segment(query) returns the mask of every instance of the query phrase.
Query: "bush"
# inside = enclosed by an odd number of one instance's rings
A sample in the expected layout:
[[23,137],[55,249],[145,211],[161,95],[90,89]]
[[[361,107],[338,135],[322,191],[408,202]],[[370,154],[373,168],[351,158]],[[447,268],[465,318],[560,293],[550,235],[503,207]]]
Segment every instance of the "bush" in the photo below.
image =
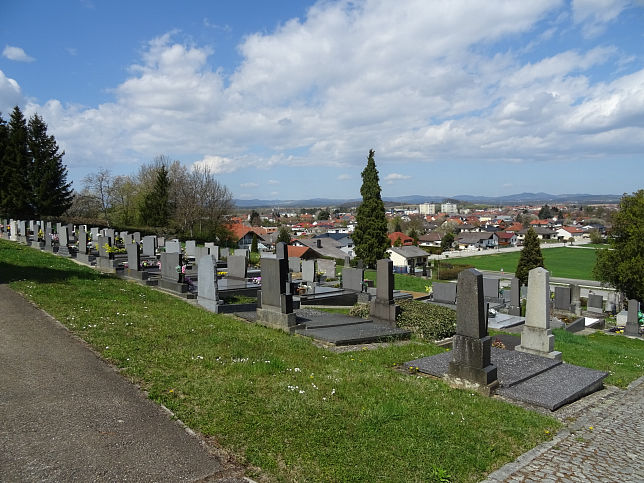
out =
[[440,280],[454,280],[458,278],[458,274],[462,271],[471,268],[476,268],[472,265],[466,264],[460,265],[456,265],[441,263],[436,277]]
[[[410,330],[420,338],[432,341],[446,338],[454,335],[456,326],[456,313],[453,309],[436,305],[428,304],[414,300],[403,300],[398,303],[400,310],[397,320],[397,325],[402,328]],[[370,318],[369,304],[363,303],[359,303],[350,308],[349,315],[364,318]]]

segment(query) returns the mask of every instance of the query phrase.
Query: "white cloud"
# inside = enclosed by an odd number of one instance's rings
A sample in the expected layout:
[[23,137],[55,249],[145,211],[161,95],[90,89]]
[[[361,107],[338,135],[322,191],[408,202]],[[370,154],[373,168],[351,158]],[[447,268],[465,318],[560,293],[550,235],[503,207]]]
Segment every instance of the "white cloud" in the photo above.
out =
[[245,182],[247,183],[242,183],[241,182],[240,187],[246,189],[251,188],[255,188],[259,186],[259,184],[254,182]]
[[588,37],[593,37],[603,32],[607,24],[615,20],[625,8],[627,8],[633,2],[630,0],[573,0],[572,4],[573,18],[576,23],[583,24],[583,28],[584,34]]
[[6,45],[2,53],[4,57],[10,60],[22,62],[33,62],[35,59],[27,54],[22,48],[13,46]]
[[239,164],[232,159],[218,156],[207,156],[200,160],[193,163],[193,168],[208,168],[212,174],[230,173],[240,168]]
[[[5,114],[9,113],[13,108],[14,106],[22,104],[23,98],[20,86],[14,79],[6,77],[3,71],[0,70],[0,113]],[[3,118],[8,117],[3,115]]]
[[397,173],[390,173],[384,177],[384,181],[388,184],[392,184],[397,181],[411,179],[411,176]]
[[[644,151],[644,69],[620,77],[619,51],[610,45],[585,42],[576,51],[566,47],[537,57],[533,50],[529,63],[513,50],[499,50],[496,41],[516,40],[522,34],[543,40],[555,35],[552,24],[541,25],[546,15],[558,16],[557,30],[564,24],[586,25],[600,19],[603,26],[617,19],[624,4],[614,1],[602,6],[588,2],[575,2],[572,9],[557,0],[533,2],[460,2],[436,3],[419,0],[405,2],[405,8],[395,8],[385,0],[369,0],[354,2],[319,2],[304,19],[285,22],[275,31],[250,35],[238,46],[243,60],[231,77],[211,65],[212,48],[181,39],[175,31],[148,42],[138,63],[130,67],[127,79],[113,89],[114,101],[90,108],[66,105],[57,100],[28,107],[41,113],[70,159],[80,163],[139,162],[162,152],[180,159],[201,159],[193,165],[209,167],[214,173],[225,174],[248,168],[266,171],[278,165],[334,167],[337,180],[351,179],[345,172],[363,167],[369,148],[374,147],[379,168],[386,172],[396,170],[401,163],[470,160],[485,162],[528,162],[609,155],[615,152],[635,153]],[[5,95],[23,98],[15,81],[0,75],[0,108]],[[610,80],[599,84],[588,72],[599,66],[611,74]],[[410,178],[393,172],[383,179],[388,183]]]
[[278,180],[270,179],[266,182],[270,185],[275,185],[280,184],[280,181]]

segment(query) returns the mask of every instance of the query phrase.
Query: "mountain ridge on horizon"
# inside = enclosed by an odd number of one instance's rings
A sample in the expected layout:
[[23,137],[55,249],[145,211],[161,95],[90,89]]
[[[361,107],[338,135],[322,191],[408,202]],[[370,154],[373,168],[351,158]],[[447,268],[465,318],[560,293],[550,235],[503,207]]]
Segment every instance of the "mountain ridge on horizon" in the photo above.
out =
[[[465,195],[445,196],[409,195],[394,197],[383,197],[384,202],[404,203],[408,204],[437,203],[448,199],[471,203],[492,204],[541,203],[617,203],[623,195],[607,194],[561,194],[557,195],[541,192],[535,193],[525,192],[516,194],[493,197],[489,196]],[[293,207],[305,207],[336,206],[361,202],[361,198],[310,198],[312,199],[290,200],[280,199],[276,200],[254,199],[233,199],[237,208],[268,207],[274,206]]]

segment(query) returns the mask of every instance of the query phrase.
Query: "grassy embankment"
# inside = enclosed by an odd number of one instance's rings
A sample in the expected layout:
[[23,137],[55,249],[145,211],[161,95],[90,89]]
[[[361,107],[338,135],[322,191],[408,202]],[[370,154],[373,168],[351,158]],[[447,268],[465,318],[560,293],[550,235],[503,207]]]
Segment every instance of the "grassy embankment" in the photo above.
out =
[[360,480],[437,481],[449,475],[453,481],[475,481],[549,437],[560,426],[554,419],[465,391],[451,389],[440,381],[399,372],[396,365],[420,357],[437,353],[442,349],[420,341],[368,351],[336,354],[317,347],[309,340],[211,313],[153,289],[105,275],[62,258],[0,240],[0,283],[9,283],[89,343],[128,378],[147,390],[151,398],[169,407],[185,424],[239,455],[241,462],[261,468],[262,473],[281,480]]

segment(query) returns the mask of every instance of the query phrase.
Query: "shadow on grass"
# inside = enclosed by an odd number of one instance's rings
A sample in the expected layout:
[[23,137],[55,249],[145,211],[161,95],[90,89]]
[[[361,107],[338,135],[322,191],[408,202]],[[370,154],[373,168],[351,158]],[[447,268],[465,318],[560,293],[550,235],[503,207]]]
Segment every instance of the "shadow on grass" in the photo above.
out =
[[16,281],[27,280],[42,283],[49,283],[62,282],[71,279],[76,279],[97,280],[97,274],[80,269],[56,269],[47,267],[27,266],[8,263],[4,261],[0,261],[0,284],[7,284]]

